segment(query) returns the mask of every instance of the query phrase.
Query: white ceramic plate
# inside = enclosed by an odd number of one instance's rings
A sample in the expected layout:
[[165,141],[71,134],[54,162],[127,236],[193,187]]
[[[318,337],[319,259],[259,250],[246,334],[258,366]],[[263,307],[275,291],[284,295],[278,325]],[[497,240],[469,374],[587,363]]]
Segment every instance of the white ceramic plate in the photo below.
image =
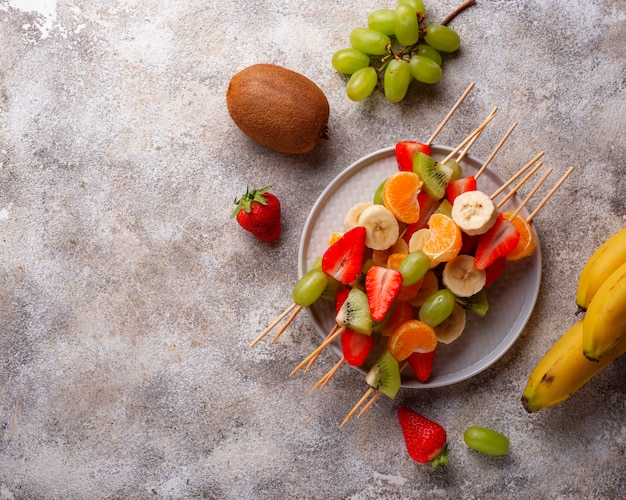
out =
[[[439,344],[430,380],[426,383],[419,382],[409,367],[403,371],[402,386],[410,388],[429,388],[449,385],[468,379],[493,365],[517,340],[528,320],[536,303],[541,279],[541,252],[539,243],[533,256],[508,263],[504,272],[487,290],[489,309],[485,317],[480,318],[468,312],[466,327],[461,337],[449,345]],[[381,182],[397,170],[394,146],[370,154],[352,164],[333,180],[316,201],[306,222],[301,240],[299,252],[299,276],[303,275],[326,250],[330,233],[334,231],[343,231],[343,219],[348,210],[356,203],[373,199],[374,192]],[[334,304],[320,300],[308,309],[313,324],[320,337],[325,337],[334,325]],[[478,188],[489,194],[495,192],[505,181],[492,170],[491,164],[478,179]],[[474,175],[483,162],[468,154],[462,162],[464,175]],[[447,147],[432,145],[431,154],[435,159],[442,160],[452,149]],[[522,201],[514,195],[500,210],[514,210]],[[335,342],[331,346],[338,356],[342,356],[340,342]],[[524,209],[520,215],[527,216],[528,212]],[[507,190],[494,201],[502,198]],[[366,366],[358,370],[365,372]]]

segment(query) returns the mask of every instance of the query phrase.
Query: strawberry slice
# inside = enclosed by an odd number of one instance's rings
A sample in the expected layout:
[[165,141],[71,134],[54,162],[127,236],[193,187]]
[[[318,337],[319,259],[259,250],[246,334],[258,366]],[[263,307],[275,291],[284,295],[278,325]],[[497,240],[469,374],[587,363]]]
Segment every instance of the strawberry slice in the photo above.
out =
[[348,329],[341,334],[341,343],[344,357],[347,363],[353,366],[361,366],[369,354],[375,342],[374,336],[367,335]]
[[358,277],[364,262],[366,229],[362,226],[357,226],[348,231],[337,241],[326,250],[322,257],[322,270],[327,274],[343,284],[347,285]]
[[485,269],[486,275],[486,281],[484,286],[488,286],[495,282],[498,277],[502,274],[506,266],[507,259],[506,256],[503,256],[498,258],[491,264]]
[[366,275],[365,285],[371,316],[374,321],[382,321],[400,292],[403,278],[400,272],[392,269],[374,265],[368,271]]
[[445,193],[446,198],[452,205],[458,195],[468,191],[475,191],[477,188],[476,180],[474,176],[469,176],[454,180],[448,182]]
[[420,463],[431,463],[432,467],[443,466],[448,463],[447,454],[447,434],[444,428],[439,424],[429,419],[406,407],[400,407],[397,412],[398,418],[403,434],[408,454],[411,458]]
[[431,374],[436,349],[432,351],[424,353],[418,352],[414,352],[409,356],[408,361],[417,377],[420,382],[427,382]]
[[350,291],[350,287],[345,287],[347,288],[342,288],[337,294],[335,300],[335,316],[338,315],[339,311],[343,305],[348,296]]
[[485,233],[481,235],[476,249],[475,258],[475,267],[478,269],[485,269],[493,263],[498,258],[504,256],[515,248],[519,240],[520,236],[518,230],[514,227],[512,223],[499,214],[495,224]]
[[436,211],[440,204],[440,200],[433,200],[424,189],[418,193],[417,199],[420,206],[420,217],[418,221],[407,226],[403,236],[404,240],[408,243],[412,235],[419,230],[427,227],[430,216]]
[[413,171],[413,155],[418,152],[422,152],[429,156],[431,153],[431,149],[429,145],[424,144],[414,141],[401,141],[396,144],[395,150],[399,171]]

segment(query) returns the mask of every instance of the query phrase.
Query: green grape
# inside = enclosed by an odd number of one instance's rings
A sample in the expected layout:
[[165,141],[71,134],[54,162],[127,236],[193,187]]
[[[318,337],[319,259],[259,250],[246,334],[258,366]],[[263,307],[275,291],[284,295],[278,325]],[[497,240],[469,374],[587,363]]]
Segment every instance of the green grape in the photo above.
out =
[[446,26],[435,24],[431,24],[426,27],[426,32],[425,39],[426,43],[438,51],[443,52],[453,52],[459,49],[460,43],[460,36],[453,30]]
[[373,201],[374,204],[380,205],[384,205],[383,197],[383,193],[384,187],[388,179],[384,179],[377,188],[374,194]]
[[376,70],[370,66],[365,68],[362,68],[354,72],[351,76],[346,86],[346,91],[349,98],[354,101],[360,101],[368,97],[373,91],[376,86],[378,80],[378,76]]
[[407,92],[409,84],[411,80],[411,76],[408,62],[404,60],[392,59],[389,62],[385,70],[384,79],[384,92],[388,101],[393,102],[399,102],[404,98]]
[[397,6],[394,12],[395,34],[397,40],[401,45],[410,46],[416,44],[419,38],[419,25],[415,11],[411,6],[402,4]]
[[391,43],[389,37],[383,33],[367,28],[357,27],[350,33],[350,42],[353,47],[371,55],[382,55],[387,53],[387,46]]
[[292,298],[297,304],[303,307],[307,307],[314,303],[319,298],[326,288],[328,281],[328,277],[323,271],[313,268],[304,275],[297,283],[292,292]]
[[346,48],[338,50],[333,56],[332,63],[334,69],[342,73],[350,75],[354,73],[358,69],[369,66],[370,58],[366,53],[354,48]]
[[422,0],[399,0],[398,3],[400,5],[410,5],[414,12],[418,12],[418,11],[423,14],[426,14],[426,10],[424,4]]
[[417,80],[424,83],[431,84],[437,83],[441,79],[442,73],[441,67],[433,60],[429,58],[415,54],[411,58],[409,64],[410,71],[413,77]]
[[402,274],[403,279],[402,284],[404,286],[409,286],[414,284],[421,280],[429,269],[431,264],[430,258],[421,250],[417,250],[407,254],[398,267],[398,271]]
[[394,14],[394,10],[388,9],[382,9],[372,12],[368,17],[368,27],[373,30],[377,31],[386,35],[391,36],[395,34]]
[[449,290],[444,288],[435,292],[428,297],[420,308],[418,315],[420,320],[432,327],[434,327],[440,324],[449,317],[453,310],[456,301],[454,294]]
[[416,51],[414,53],[418,55],[426,57],[433,60],[440,66],[442,65],[442,58],[440,53],[429,45],[427,44],[419,44]]
[[451,168],[452,170],[452,175],[450,179],[451,181],[460,179],[463,175],[463,170],[461,165],[457,162],[453,160],[448,160],[445,164],[446,166]]
[[469,426],[464,433],[464,441],[469,447],[486,454],[499,456],[507,454],[509,447],[509,439],[504,435],[496,431],[487,428],[476,426]]

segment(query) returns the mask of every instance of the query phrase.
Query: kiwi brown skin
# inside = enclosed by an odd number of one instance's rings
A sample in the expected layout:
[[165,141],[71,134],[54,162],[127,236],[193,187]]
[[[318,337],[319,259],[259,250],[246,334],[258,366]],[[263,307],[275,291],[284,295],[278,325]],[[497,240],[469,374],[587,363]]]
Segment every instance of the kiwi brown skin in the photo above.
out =
[[234,122],[248,137],[265,146],[283,153],[298,154],[309,152],[316,146],[321,138],[327,138],[328,124],[330,110],[328,100],[320,88],[308,78],[294,71],[272,64],[255,64],[244,69],[233,76],[228,87],[226,98],[229,113]]

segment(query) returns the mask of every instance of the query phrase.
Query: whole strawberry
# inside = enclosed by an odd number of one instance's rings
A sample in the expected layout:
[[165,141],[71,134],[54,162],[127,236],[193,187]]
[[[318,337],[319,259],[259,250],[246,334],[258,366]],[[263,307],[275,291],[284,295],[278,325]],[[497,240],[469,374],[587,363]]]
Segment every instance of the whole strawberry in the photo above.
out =
[[426,418],[410,409],[405,407],[398,408],[398,417],[403,433],[408,453],[416,461],[420,463],[431,463],[434,469],[440,465],[442,466],[448,463],[447,455],[447,435],[445,430],[441,425]]
[[241,227],[250,232],[262,242],[272,242],[278,239],[281,233],[281,209],[279,199],[275,196],[267,191],[272,187],[268,186],[261,189],[251,191],[247,189],[245,195],[240,199],[235,199],[234,203],[236,206],[231,216],[236,218]]

